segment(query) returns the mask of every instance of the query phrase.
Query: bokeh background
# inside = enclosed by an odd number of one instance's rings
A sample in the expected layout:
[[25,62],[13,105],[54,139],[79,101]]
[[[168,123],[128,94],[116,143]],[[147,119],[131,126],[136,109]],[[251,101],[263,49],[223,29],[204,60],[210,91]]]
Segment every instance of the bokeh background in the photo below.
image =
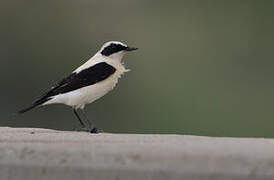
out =
[[57,82],[91,57],[101,46],[105,42],[111,40],[118,40],[140,48],[139,50],[126,56],[124,60],[128,68],[132,70],[120,79],[118,86],[110,93],[98,101],[86,107],[86,111],[89,117],[95,120],[97,126],[107,132],[124,133],[171,133],[218,136],[274,137],[274,20],[274,1],[264,0],[232,1],[214,0],[209,1],[199,0],[156,1],[138,0],[117,0],[113,1],[101,0],[49,0],[45,1],[29,0],[0,0],[0,52],[1,56],[0,77],[1,112],[0,126],[49,128],[63,130],[71,130],[79,124],[72,113],[70,108],[62,105],[54,105],[36,109],[22,116],[14,116],[14,112],[28,105]]

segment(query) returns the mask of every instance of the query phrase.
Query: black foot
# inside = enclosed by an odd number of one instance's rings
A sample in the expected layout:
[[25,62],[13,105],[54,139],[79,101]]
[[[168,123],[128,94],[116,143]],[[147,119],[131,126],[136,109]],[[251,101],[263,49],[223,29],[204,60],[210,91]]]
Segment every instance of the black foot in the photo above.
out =
[[98,129],[95,127],[92,129],[91,129],[90,133],[97,133],[95,134],[99,133],[103,133],[104,131],[100,129]]
[[94,128],[90,130],[90,133],[96,133],[96,134],[100,132],[98,130],[95,126]]
[[95,134],[104,132],[102,130],[98,130],[96,127],[92,128],[85,127],[82,127],[78,128],[74,128],[74,130],[78,131],[87,132],[94,133]]

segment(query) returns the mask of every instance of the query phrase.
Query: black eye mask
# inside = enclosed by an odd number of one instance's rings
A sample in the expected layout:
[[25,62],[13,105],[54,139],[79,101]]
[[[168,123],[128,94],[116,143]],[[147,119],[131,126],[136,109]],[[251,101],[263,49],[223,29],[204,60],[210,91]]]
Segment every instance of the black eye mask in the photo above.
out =
[[116,44],[112,43],[110,45],[106,47],[102,50],[101,54],[105,56],[109,56],[113,54],[127,49],[127,47],[120,44]]

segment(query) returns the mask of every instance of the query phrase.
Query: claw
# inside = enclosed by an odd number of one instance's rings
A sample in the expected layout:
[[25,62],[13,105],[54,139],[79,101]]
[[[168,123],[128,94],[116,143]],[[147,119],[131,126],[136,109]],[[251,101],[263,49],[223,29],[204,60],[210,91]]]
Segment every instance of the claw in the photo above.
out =
[[75,132],[76,131],[82,132],[80,131],[84,132],[88,132],[96,134],[98,133],[102,133],[103,131],[102,130],[98,130],[96,127],[92,128],[86,127],[81,127],[79,128],[74,128]]
[[90,133],[94,133],[98,134],[99,133],[103,133],[103,130],[99,129],[98,130],[95,126],[93,129],[91,129]]
[[91,132],[89,133],[99,133],[98,129],[95,127],[89,131]]

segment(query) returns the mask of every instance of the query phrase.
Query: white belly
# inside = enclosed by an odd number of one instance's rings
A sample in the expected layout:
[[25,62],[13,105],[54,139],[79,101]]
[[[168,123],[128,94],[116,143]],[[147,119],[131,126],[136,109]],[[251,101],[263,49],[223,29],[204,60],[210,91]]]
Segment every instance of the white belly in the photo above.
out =
[[91,103],[100,98],[106,94],[115,87],[115,86],[118,81],[120,74],[118,74],[114,73],[112,76],[105,80],[96,84],[82,88],[63,94],[58,95],[54,96],[51,100],[42,105],[54,104],[59,103],[71,106],[77,108],[84,108],[85,105]]

